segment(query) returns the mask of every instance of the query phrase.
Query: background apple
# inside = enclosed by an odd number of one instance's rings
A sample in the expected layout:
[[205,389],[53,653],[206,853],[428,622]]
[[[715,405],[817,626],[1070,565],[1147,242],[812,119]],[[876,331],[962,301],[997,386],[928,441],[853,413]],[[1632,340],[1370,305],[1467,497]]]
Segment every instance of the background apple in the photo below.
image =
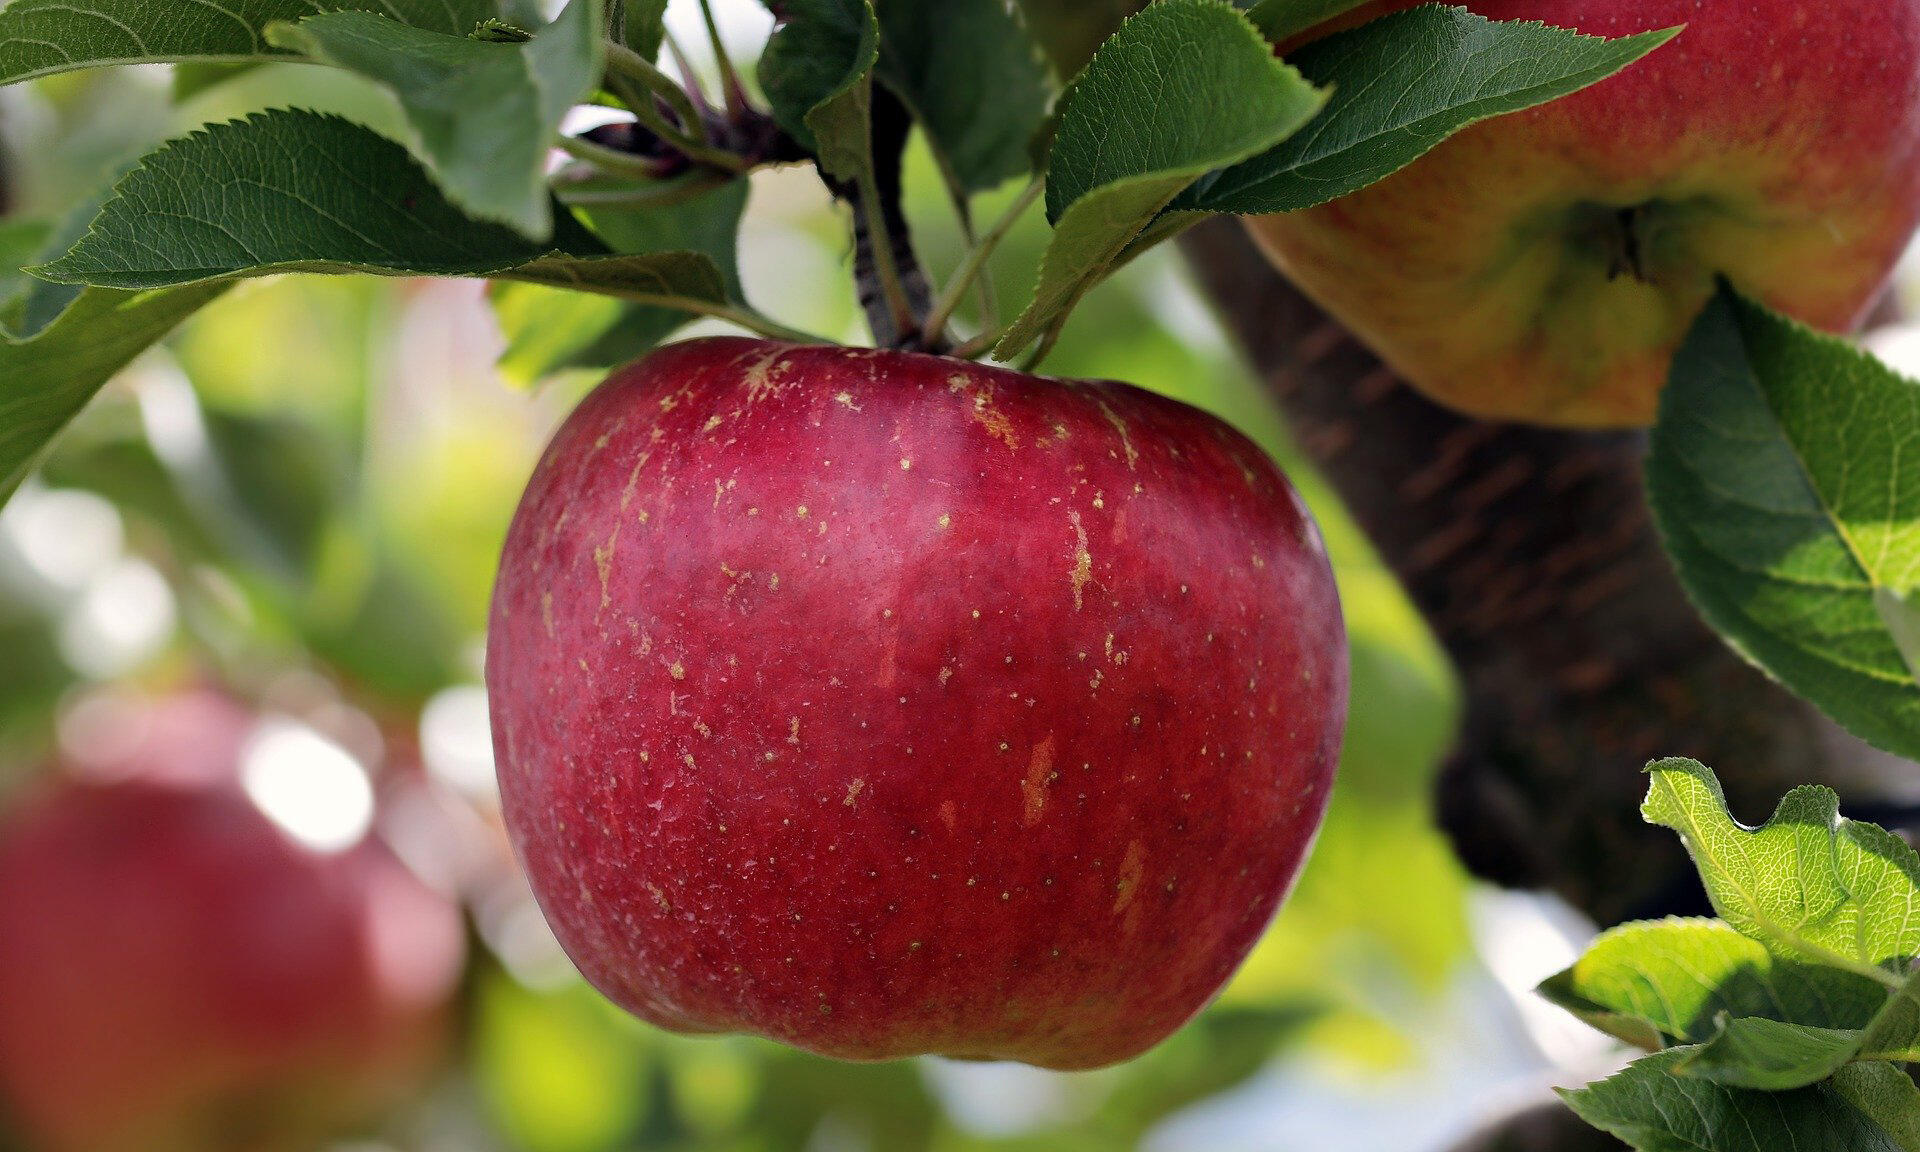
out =
[[1077,1069],[1136,1055],[1178,1028],[1218,990],[1268,923],[1301,864],[1327,801],[1346,707],[1346,647],[1337,596],[1317,529],[1285,480],[1252,443],[1200,411],[1118,384],[1057,382],[930,356],[723,339],[676,344],[608,380],[566,423],[538,469],[509,534],[490,630],[488,679],[505,816],[549,922],[586,977],[619,1004],[669,1029],[753,1031],[839,1058],[880,1059],[929,1052]]
[[[1464,6],[1491,19],[1537,21],[1611,37],[1685,24],[1682,35],[1627,70],[1568,98],[1471,127],[1397,174],[1352,196],[1306,211],[1251,220],[1252,232],[1284,272],[1430,397],[1471,414],[1560,425],[1630,426],[1650,423],[1674,348],[1708,297],[1716,273],[1777,309],[1825,329],[1849,330],[1871,309],[1920,218],[1920,4],[1912,0],[1849,0],[1817,7],[1782,1],[1740,4],[1673,0],[1470,0]],[[1414,3],[1397,0],[1365,7],[1341,22],[1348,25]]]
[[366,1125],[419,1088],[446,1041],[446,1007],[462,966],[463,936],[458,911],[371,840],[328,853],[295,841],[241,787],[239,768],[261,729],[236,703],[198,693],[116,716],[116,730],[100,734],[120,746],[88,764],[89,778],[49,777],[0,822],[0,1108],[42,1147],[61,1152],[255,1152],[316,1147],[323,1138]]

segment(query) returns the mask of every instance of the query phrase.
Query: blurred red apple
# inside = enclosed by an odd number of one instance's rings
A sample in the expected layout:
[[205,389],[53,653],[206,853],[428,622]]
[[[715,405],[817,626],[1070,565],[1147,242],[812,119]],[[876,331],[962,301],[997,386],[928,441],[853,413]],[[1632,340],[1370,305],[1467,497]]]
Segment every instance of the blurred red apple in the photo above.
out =
[[1319,533],[1288,483],[1254,445],[1209,415],[1125,385],[1054,381],[923,355],[718,339],[677,344],[612,377],[575,412],[546,453],[511,529],[494,603],[487,669],[507,823],[550,923],[586,978],[620,1005],[673,1031],[751,1031],[830,1056],[871,1061],[927,1052],[1079,1069],[1122,1061],[1160,1041],[1204,1006],[1247,954],[1293,881],[1324,813],[1345,715],[1347,655],[1337,596]]
[[445,1045],[448,1001],[460,970],[464,937],[457,911],[372,840],[325,852],[296,840],[256,804],[240,780],[241,760],[257,750],[261,728],[231,701],[194,694],[118,715],[106,737],[118,745],[91,764],[92,778],[55,777],[34,788],[0,822],[0,1114],[24,1128],[35,1147],[64,1152],[258,1152],[312,1148],[329,1136],[363,1127],[423,1085]]
[[[1778,310],[1825,329],[1851,330],[1871,311],[1920,218],[1920,0],[1844,0],[1819,6],[1776,0],[1745,4],[1676,0],[1462,0],[1488,19],[1535,21],[1611,37],[1685,24],[1679,37],[1619,74],[1570,97],[1471,127],[1388,180],[1319,208],[1250,221],[1251,230],[1281,269],[1428,396],[1472,415],[1572,426],[1632,426],[1650,423],[1676,347],[1710,295],[1716,274]],[[1331,29],[1415,4],[1416,0],[1370,4]]]

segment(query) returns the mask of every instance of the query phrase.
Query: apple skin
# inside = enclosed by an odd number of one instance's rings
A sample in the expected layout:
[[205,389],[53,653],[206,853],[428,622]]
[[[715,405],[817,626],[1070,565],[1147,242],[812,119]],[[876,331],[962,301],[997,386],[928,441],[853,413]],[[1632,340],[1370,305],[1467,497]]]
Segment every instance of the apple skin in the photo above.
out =
[[[1559,101],[1471,126],[1398,174],[1351,196],[1302,212],[1251,219],[1248,226],[1266,253],[1291,279],[1426,395],[1467,414],[1559,426],[1630,427],[1651,423],[1674,351],[1711,293],[1716,272],[1773,308],[1830,331],[1850,331],[1871,311],[1920,218],[1920,0],[1844,0],[1823,6],[1775,0],[1464,0],[1466,8],[1491,19],[1535,21],[1611,37],[1686,24],[1677,38],[1615,76]],[[1639,207],[1639,276],[1620,272],[1621,234],[1615,212]],[[1410,0],[1363,7],[1330,30],[1413,5]]]
[[1346,712],[1347,654],[1337,594],[1317,528],[1285,479],[1255,446],[1209,415],[1124,385],[1055,381],[924,355],[717,339],[676,344],[609,378],[567,421],[540,464],[510,531],[493,607],[487,667],[498,769],[509,831],[556,936],[595,987],[638,1016],[677,1032],[754,1032],[830,1057],[871,1061],[928,1053],[1083,1069],[1129,1059],[1170,1034],[1215,995],[1266,927],[1295,877],[1324,813]]
[[146,734],[98,779],[55,775],[33,785],[0,823],[0,1113],[48,1152],[262,1152],[316,1148],[332,1136],[363,1129],[422,1086],[443,1055],[465,942],[458,911],[370,840],[338,854],[318,854],[287,837],[237,786],[236,768],[254,719],[229,700],[201,692],[156,703],[142,723]]

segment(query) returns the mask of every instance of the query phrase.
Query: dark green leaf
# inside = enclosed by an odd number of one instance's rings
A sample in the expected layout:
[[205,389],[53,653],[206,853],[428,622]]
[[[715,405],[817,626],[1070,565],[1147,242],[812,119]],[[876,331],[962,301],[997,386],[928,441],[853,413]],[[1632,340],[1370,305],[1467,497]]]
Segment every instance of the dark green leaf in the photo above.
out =
[[277,54],[262,33],[271,22],[297,20],[321,9],[370,11],[425,30],[465,36],[481,21],[499,14],[494,0],[327,0],[323,5],[313,0],[196,0],[192,3],[171,3],[158,0],[15,0],[0,10],[0,85],[93,66],[154,62],[247,60]]
[[0,340],[0,503],[12,495],[58,432],[114,374],[190,314],[222,293],[226,285],[204,285],[140,294],[100,289],[86,290],[53,324],[28,341]]
[[615,0],[615,11],[619,12],[621,37],[623,44],[651,63],[657,59],[664,41],[665,31],[664,18],[668,0]]
[[[1641,1152],[1918,1152],[1920,1146],[1872,1118],[1886,1112],[1912,1123],[1913,1085],[1889,1065],[1860,1065],[1848,1070],[1840,1080],[1789,1092],[1760,1092],[1726,1087],[1703,1079],[1675,1074],[1688,1055],[1683,1049],[1646,1056],[1615,1076],[1582,1089],[1561,1092],[1570,1107],[1589,1123],[1620,1138]],[[1893,1078],[1907,1083],[1902,1090]]]
[[1105,44],[1064,98],[1048,176],[1047,207],[1057,231],[1045,257],[1034,302],[1002,339],[995,353],[1005,359],[1051,330],[1173,198],[1207,171],[1264,150],[1310,120],[1326,99],[1281,62],[1236,9],[1222,0],[1162,0],[1131,19]]
[[1855,1059],[1861,1050],[1861,1033],[1856,1030],[1820,1028],[1760,1018],[1722,1020],[1722,1030],[1704,1045],[1683,1050],[1687,1057],[1673,1069],[1678,1074],[1703,1078],[1728,1087],[1777,1092],[1808,1087],[1826,1079]]
[[1268,39],[1277,43],[1288,40],[1318,25],[1364,4],[1368,0],[1263,0],[1249,8],[1248,17]]
[[1430,5],[1396,13],[1308,45],[1288,58],[1306,79],[1333,92],[1325,112],[1309,126],[1272,149],[1201,181],[1175,204],[1178,208],[1242,214],[1295,211],[1336,199],[1393,174],[1468,124],[1556,99],[1615,74],[1672,38],[1673,32],[1657,32],[1610,41],[1540,24],[1490,21],[1461,9]]
[[237,62],[184,62],[173,66],[173,98],[176,103],[183,103],[207,91],[217,87],[258,67],[258,63],[253,61]]
[[346,120],[300,111],[278,111],[207,128],[157,149],[122,181],[86,236],[68,255],[37,271],[55,281],[128,289],[154,288],[290,271],[395,275],[495,276],[595,291],[651,304],[675,299],[724,301],[726,284],[710,258],[689,252],[619,256],[565,213],[551,245],[535,244],[507,227],[472,220],[448,203],[404,148]]
[[1015,0],[1021,16],[1044,49],[1058,78],[1066,82],[1077,76],[1099,47],[1126,18],[1146,6],[1146,0]]
[[[23,272],[26,281],[12,300],[0,301],[0,336],[9,336],[17,340],[31,339],[52,324],[81,294],[82,286],[54,283]],[[112,193],[108,187],[76,204],[49,231],[40,248],[30,256],[24,267],[33,267],[64,254],[85,235],[91,223]],[[118,176],[122,178],[129,169],[123,168]]]
[[780,7],[785,16],[760,59],[759,76],[777,121],[793,137],[814,152],[828,175],[853,180],[871,165],[871,80],[878,57],[879,27],[870,0],[785,0]]
[[[690,319],[686,312],[523,283],[498,283],[490,294],[508,344],[500,365],[511,376],[527,385],[565,368],[607,368],[639,357]],[[670,206],[635,210],[598,209],[587,213],[588,224],[618,252],[633,254],[668,251],[694,251],[711,258],[724,278],[730,298],[740,298],[735,251],[738,228],[749,195],[746,181],[738,181],[702,197]]]
[[41,258],[53,232],[52,226],[42,221],[22,220],[0,220],[0,331],[18,330],[18,324],[8,323],[7,314],[10,308],[36,281],[20,270]]
[[1731,1086],[1777,1091],[1803,1087],[1825,1080],[1853,1061],[1912,1061],[1920,1058],[1920,976],[1910,976],[1896,993],[1882,993],[1884,1006],[1865,1027],[1833,1028],[1761,1018],[1723,1019],[1711,1041],[1691,1052],[1680,1071]]
[[880,48],[876,76],[913,111],[956,191],[963,195],[984,190],[1030,170],[1029,145],[1047,114],[1052,89],[1037,45],[1003,0],[882,0],[876,5],[880,29]]
[[604,57],[602,0],[572,0],[554,22],[525,44],[496,43],[416,29],[362,12],[329,13],[266,29],[271,43],[369,78],[395,94],[411,128],[415,153],[426,163],[449,200],[471,216],[504,222],[531,238],[544,239],[553,232],[552,199],[545,182],[549,152],[564,115],[596,89]]
[[1920,757],[1920,693],[1902,646],[1913,642],[1906,601],[1920,579],[1920,471],[1906,445],[1920,421],[1920,388],[1843,341],[1814,332],[1723,289],[1705,311],[1677,355],[1653,436],[1647,471],[1651,504],[1682,582],[1707,620],[1744,654],[1862,738],[1906,757]]

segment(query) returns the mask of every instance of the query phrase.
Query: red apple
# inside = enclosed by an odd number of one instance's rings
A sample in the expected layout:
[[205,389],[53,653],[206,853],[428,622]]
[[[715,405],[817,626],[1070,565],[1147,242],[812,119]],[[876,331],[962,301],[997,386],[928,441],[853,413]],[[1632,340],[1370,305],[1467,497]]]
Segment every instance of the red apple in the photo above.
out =
[[[1778,0],[1464,0],[1466,8],[1492,19],[1537,21],[1611,37],[1685,24],[1681,36],[1615,76],[1563,100],[1475,125],[1384,182],[1319,208],[1250,222],[1259,243],[1295,282],[1430,397],[1473,415],[1573,426],[1637,426],[1651,422],[1673,353],[1721,274],[1768,305],[1825,329],[1850,330],[1870,311],[1920,219],[1920,0],[1841,0],[1821,6]],[[1371,4],[1345,23],[1412,6],[1414,0]]]
[[1174,1031],[1216,993],[1262,932],[1297,873],[1324,812],[1344,719],[1348,671],[1338,599],[1317,529],[1285,479],[1253,444],[1207,414],[1120,384],[1054,381],[923,355],[720,339],[677,344],[610,378],[571,417],[545,455],[511,528],[493,607],[487,667],[499,776],[510,831],[550,924],[587,979],[624,1008],[673,1031],[751,1031],[830,1056],[871,1061],[927,1052],[1083,1069],[1133,1057]]
[[248,798],[236,770],[254,721],[230,702],[203,694],[169,701],[137,720],[144,733],[113,758],[111,778],[54,777],[32,790],[0,823],[0,1110],[41,1148],[62,1152],[255,1152],[313,1148],[327,1135],[361,1126],[421,1084],[445,1041],[446,1007],[460,967],[464,936],[456,910],[372,841],[329,854],[296,842]]

